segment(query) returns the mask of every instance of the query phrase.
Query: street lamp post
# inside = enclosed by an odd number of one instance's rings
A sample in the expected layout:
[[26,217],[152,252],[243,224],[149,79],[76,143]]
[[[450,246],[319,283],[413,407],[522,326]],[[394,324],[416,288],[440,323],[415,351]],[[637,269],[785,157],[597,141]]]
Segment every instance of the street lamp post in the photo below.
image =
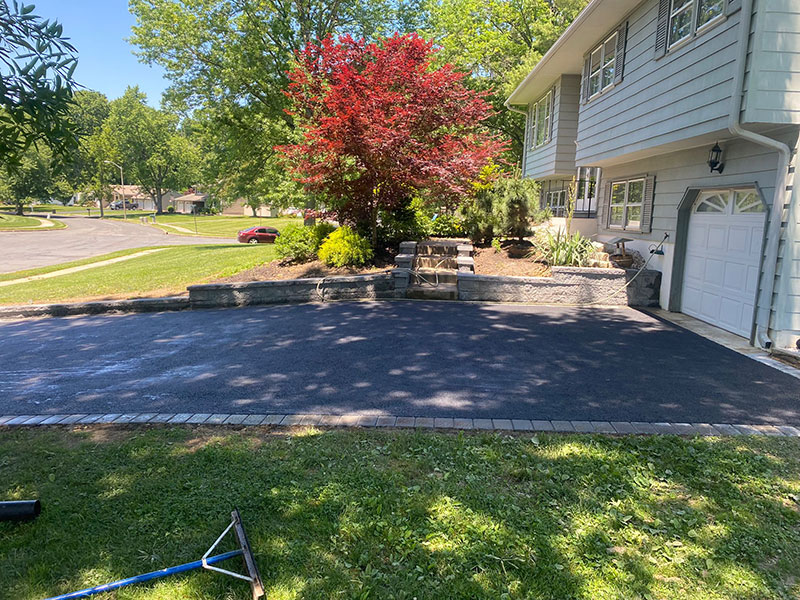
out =
[[127,221],[126,204],[125,197],[124,182],[123,167],[113,161],[108,160],[103,161],[108,164],[111,164],[119,168],[120,172],[121,185],[123,208],[123,219]]

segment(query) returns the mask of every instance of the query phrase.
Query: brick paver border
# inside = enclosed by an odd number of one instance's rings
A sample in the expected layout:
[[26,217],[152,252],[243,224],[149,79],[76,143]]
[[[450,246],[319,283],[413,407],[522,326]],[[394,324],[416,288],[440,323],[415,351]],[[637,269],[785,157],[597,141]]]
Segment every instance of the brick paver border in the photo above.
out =
[[628,434],[649,435],[722,436],[759,435],[789,437],[800,437],[800,426],[723,423],[697,423],[577,421],[561,421],[495,418],[427,417],[352,414],[338,415],[305,414],[275,414],[141,413],[110,414],[0,415],[0,428],[98,425],[119,424],[134,426],[146,424],[173,425],[234,426],[268,426],[279,427],[306,426],[399,429],[417,428],[422,429],[521,432],[563,432],[589,434],[624,435]]

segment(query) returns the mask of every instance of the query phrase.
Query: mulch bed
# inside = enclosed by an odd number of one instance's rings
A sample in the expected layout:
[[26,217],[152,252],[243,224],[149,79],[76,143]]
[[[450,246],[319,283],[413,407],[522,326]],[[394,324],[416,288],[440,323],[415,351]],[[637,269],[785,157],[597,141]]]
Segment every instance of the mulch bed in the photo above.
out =
[[527,241],[522,243],[506,241],[502,243],[502,249],[499,253],[494,247],[475,247],[474,261],[476,274],[487,275],[524,276],[524,277],[551,276],[551,271],[548,265],[539,261],[535,255],[529,256],[533,251],[532,245]]
[[376,260],[376,264],[360,267],[344,267],[338,268],[329,266],[319,260],[298,264],[291,263],[285,264],[278,260],[277,260],[240,272],[234,275],[214,280],[210,283],[223,283],[296,279],[335,276],[362,275],[381,272],[394,267],[393,263],[387,260]]

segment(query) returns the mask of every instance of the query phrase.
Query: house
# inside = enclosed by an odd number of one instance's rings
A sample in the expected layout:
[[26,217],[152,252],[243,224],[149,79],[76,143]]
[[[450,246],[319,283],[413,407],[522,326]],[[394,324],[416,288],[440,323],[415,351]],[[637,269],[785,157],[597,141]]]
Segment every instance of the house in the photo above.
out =
[[172,204],[175,208],[175,212],[187,214],[199,213],[205,206],[208,196],[207,194],[200,193],[190,187],[188,192],[175,198]]
[[[135,204],[138,210],[151,211],[157,211],[155,199],[142,187],[135,185],[111,185],[112,196],[111,199],[104,202],[104,206],[108,206],[112,203],[123,199],[123,192],[126,202]],[[167,191],[162,194],[162,210],[166,211],[167,209],[180,194],[172,191]]]
[[763,347],[796,347],[800,338],[800,202],[792,185],[800,130],[800,2],[795,0],[592,0],[506,101],[508,108],[527,115],[523,175],[542,181],[542,203],[561,215],[571,182],[576,179],[576,219],[599,240],[628,239],[626,246],[637,250],[646,258],[664,238],[663,254],[653,254],[649,267],[662,271],[660,301],[662,308],[687,314],[740,335]]
[[143,203],[151,198],[148,193],[138,185],[112,185],[111,188],[112,195],[110,200],[104,201],[104,206],[108,206],[113,203],[124,199],[130,204],[136,204],[138,208],[142,208]]
[[222,215],[237,216],[260,217],[275,217],[279,216],[278,210],[269,206],[260,206],[255,210],[246,204],[244,198],[239,198],[229,205],[224,207],[222,210]]

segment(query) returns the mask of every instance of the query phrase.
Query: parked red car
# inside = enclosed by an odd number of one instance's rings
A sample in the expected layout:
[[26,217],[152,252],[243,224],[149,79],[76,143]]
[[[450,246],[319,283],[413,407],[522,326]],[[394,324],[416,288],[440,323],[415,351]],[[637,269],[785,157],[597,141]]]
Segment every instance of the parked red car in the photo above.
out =
[[247,243],[251,244],[264,243],[274,243],[276,239],[280,234],[277,229],[270,227],[255,226],[238,232],[237,238],[240,243]]

